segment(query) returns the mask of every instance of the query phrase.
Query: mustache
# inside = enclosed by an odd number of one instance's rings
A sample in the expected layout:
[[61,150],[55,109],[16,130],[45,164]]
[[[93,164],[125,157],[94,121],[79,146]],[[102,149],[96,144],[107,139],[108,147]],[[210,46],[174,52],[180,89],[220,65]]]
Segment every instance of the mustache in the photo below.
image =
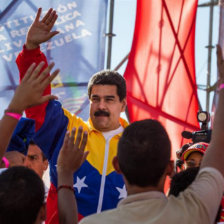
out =
[[94,115],[95,116],[108,116],[108,118],[110,114],[108,114],[110,113],[102,110],[99,110],[95,112]]

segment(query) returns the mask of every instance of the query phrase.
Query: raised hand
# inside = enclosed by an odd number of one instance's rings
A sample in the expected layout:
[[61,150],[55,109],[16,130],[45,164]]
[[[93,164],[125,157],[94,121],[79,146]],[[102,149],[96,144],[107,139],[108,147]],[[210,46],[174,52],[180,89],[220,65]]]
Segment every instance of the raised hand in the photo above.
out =
[[68,172],[69,174],[73,174],[82,164],[85,160],[88,154],[88,151],[84,151],[85,147],[87,143],[87,132],[83,132],[83,128],[79,127],[76,139],[75,140],[76,129],[73,129],[70,136],[70,133],[66,133],[64,140],[64,143],[61,150],[60,151],[57,163],[57,170],[59,171]]
[[39,45],[40,44],[47,41],[60,32],[56,31],[51,31],[51,30],[53,27],[58,16],[56,13],[56,11],[52,9],[52,8],[48,10],[47,14],[44,16],[42,20],[40,20],[41,13],[42,9],[40,8],[39,8],[34,21],[30,27],[27,34],[26,40],[26,44],[25,44],[27,49],[33,49],[38,47]]
[[79,127],[76,139],[75,137],[76,133],[76,129],[73,129],[71,133],[67,132],[64,139],[64,142],[59,154],[57,163],[58,185],[58,210],[60,223],[66,224],[67,223],[78,223],[78,215],[77,206],[75,198],[74,193],[73,173],[80,167],[85,160],[88,154],[88,151],[84,151],[85,147],[87,143],[87,132],[83,132],[83,128]]
[[53,75],[48,76],[54,65],[54,63],[52,63],[40,73],[41,70],[45,62],[41,62],[37,67],[35,63],[34,63],[29,67],[23,79],[20,84],[17,88],[14,95],[8,108],[10,110],[18,112],[16,113],[21,113],[26,109],[32,106],[33,106],[44,103],[45,102],[52,99],[57,99],[57,97],[53,95],[48,95],[42,96],[43,92],[45,89],[57,75],[59,72],[59,70],[55,70],[52,74]]

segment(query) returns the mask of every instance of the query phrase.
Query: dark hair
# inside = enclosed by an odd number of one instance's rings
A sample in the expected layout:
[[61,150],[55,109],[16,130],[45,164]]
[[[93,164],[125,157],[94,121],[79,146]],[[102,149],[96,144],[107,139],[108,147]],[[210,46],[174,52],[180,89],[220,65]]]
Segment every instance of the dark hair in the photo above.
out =
[[199,171],[199,167],[191,167],[193,168],[189,168],[174,175],[171,181],[169,195],[171,195],[178,196],[180,192],[184,191],[194,180]]
[[88,83],[88,95],[90,99],[92,88],[95,85],[116,85],[117,89],[117,93],[119,97],[120,101],[122,101],[126,96],[126,82],[124,78],[118,72],[110,70],[104,70],[94,74],[91,78]]
[[32,170],[21,166],[19,166],[10,168],[3,172],[0,176],[0,224],[15,224],[19,223],[28,224],[34,223],[36,219],[41,207],[44,203],[44,186],[42,181],[38,175]]
[[117,153],[119,165],[122,172],[128,181],[132,185],[136,185],[141,187],[152,186],[157,186],[160,179],[164,172],[166,167],[170,161],[171,147],[169,138],[164,128],[158,121],[150,119],[139,121],[133,123],[125,129],[121,138],[118,144],[118,153]]
[[41,151],[42,157],[43,162],[44,161],[47,160],[46,156],[45,155],[38,145],[35,143],[33,139],[31,140],[30,140],[29,144],[32,145],[37,145]]

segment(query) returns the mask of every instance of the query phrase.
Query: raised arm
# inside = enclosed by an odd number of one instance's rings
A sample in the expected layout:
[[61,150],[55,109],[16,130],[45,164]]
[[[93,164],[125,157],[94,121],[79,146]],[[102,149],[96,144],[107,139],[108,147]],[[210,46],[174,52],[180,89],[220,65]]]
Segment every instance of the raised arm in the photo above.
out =
[[88,151],[84,151],[87,141],[87,132],[83,132],[82,127],[79,127],[76,139],[75,138],[76,133],[76,129],[73,129],[71,133],[67,132],[65,136],[64,143],[60,151],[57,164],[58,182],[58,201],[59,219],[60,223],[66,224],[73,223],[78,223],[78,214],[76,202],[74,194],[73,181],[73,173],[78,170],[78,169],[85,160],[88,154]]
[[[18,122],[20,116],[22,116],[23,111],[31,106],[43,103],[51,99],[56,99],[56,96],[50,95],[42,96],[42,94],[47,85],[49,85],[56,76],[60,70],[56,70],[52,75],[47,77],[47,75],[51,70],[55,64],[51,63],[42,73],[40,71],[44,65],[44,61],[37,66],[34,62],[31,66],[30,66],[26,73],[25,77],[17,88],[11,101],[7,109],[0,122],[0,159],[1,159],[6,150],[10,140],[13,132]],[[41,75],[38,76],[39,72]]]
[[[40,50],[39,45],[44,42],[48,40],[58,33],[57,31],[51,31],[54,25],[57,18],[57,15],[55,11],[51,9],[49,9],[46,15],[40,21],[41,8],[39,8],[34,21],[31,25],[28,31],[25,44],[22,51],[18,56],[16,60],[17,65],[20,72],[20,80],[22,80],[29,66],[33,63],[39,64],[43,60],[45,63],[42,69],[47,68],[47,60],[44,54]],[[28,118],[34,119],[36,122],[36,130],[38,130],[42,125],[44,121],[45,115],[45,110],[47,106],[48,102],[44,103],[44,104],[28,109],[25,111]],[[51,93],[50,84],[44,89],[43,95],[47,95]]]
[[222,53],[222,50],[220,46],[217,46],[217,64],[219,75],[219,83],[220,87],[219,92],[219,96],[218,105],[215,113],[214,122],[212,133],[212,137],[211,142],[207,150],[202,162],[201,167],[213,167],[217,169],[224,175],[224,61]]

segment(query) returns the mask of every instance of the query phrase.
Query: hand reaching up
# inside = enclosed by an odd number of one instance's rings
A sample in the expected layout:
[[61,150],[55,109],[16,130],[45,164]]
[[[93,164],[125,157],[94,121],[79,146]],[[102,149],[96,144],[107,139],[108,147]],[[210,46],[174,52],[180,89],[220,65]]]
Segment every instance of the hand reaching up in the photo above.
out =
[[83,132],[83,128],[79,126],[78,132],[76,138],[75,137],[76,133],[76,129],[73,129],[71,133],[67,132],[64,139],[64,142],[59,154],[57,163],[58,183],[58,210],[60,223],[66,224],[67,223],[78,223],[78,213],[77,206],[75,198],[74,193],[73,173],[78,170],[78,169],[82,164],[85,160],[88,154],[88,151],[84,151],[87,143],[87,132]]
[[85,160],[88,154],[88,151],[84,151],[85,147],[87,143],[87,139],[88,135],[87,132],[83,132],[83,128],[79,127],[76,139],[75,140],[76,129],[72,129],[71,135],[67,132],[64,139],[64,142],[61,150],[60,151],[57,163],[57,170],[60,171],[68,172],[70,174],[75,172],[82,164]]
[[43,93],[45,89],[57,75],[59,72],[59,70],[55,70],[52,74],[53,75],[48,76],[54,65],[54,63],[52,63],[40,73],[41,70],[45,62],[41,62],[40,64],[36,66],[35,62],[29,67],[23,79],[20,84],[17,88],[11,101],[9,105],[8,110],[15,111],[18,113],[22,113],[25,109],[29,108],[29,107],[44,103],[45,102],[52,99],[57,99],[57,97],[53,95],[48,95],[42,96]]
[[40,21],[40,17],[42,9],[40,8],[39,8],[34,21],[30,27],[27,34],[26,40],[26,44],[25,44],[27,49],[33,49],[38,47],[39,45],[40,44],[47,41],[60,32],[57,31],[51,31],[57,19],[58,15],[57,15],[55,10],[51,9],[49,9],[46,15]]

